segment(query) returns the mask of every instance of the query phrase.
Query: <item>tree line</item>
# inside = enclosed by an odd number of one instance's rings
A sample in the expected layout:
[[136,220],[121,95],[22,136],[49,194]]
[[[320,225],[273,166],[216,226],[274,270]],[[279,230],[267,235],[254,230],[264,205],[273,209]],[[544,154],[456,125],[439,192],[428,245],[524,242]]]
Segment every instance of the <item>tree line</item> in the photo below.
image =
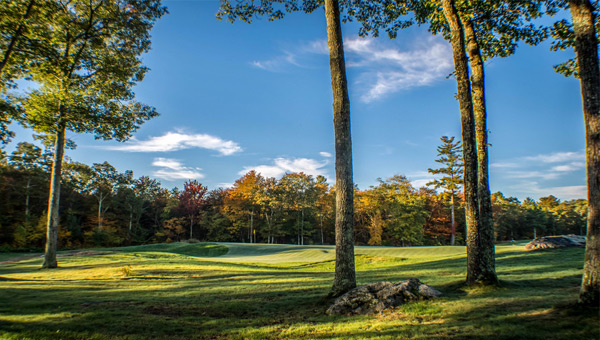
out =
[[[252,171],[237,179],[231,188],[219,188],[211,190],[194,180],[185,181],[183,188],[165,189],[158,180],[145,176],[135,178],[131,171],[120,172],[107,162],[89,165],[66,159],[61,190],[60,222],[58,239],[61,248],[101,247],[195,240],[267,243],[316,244],[335,244],[335,187],[330,185],[322,175],[314,177],[303,173],[288,173],[277,179],[265,177]],[[455,205],[457,244],[464,244],[465,231],[464,212],[464,195],[457,189],[451,202],[450,191],[437,191],[428,187],[415,188],[405,176],[396,175],[387,179],[378,179],[378,184],[365,189],[354,188],[354,211],[355,244],[362,245],[409,246],[450,244],[452,235],[452,206]],[[10,155],[4,155],[0,163],[0,245],[6,249],[41,249],[45,243],[48,204],[47,195],[51,177],[52,151],[22,141]],[[495,234],[498,242],[569,233],[581,235],[585,233],[587,202],[583,200],[560,201],[554,196],[543,197],[536,201],[530,198],[522,202],[499,192],[492,195]]]

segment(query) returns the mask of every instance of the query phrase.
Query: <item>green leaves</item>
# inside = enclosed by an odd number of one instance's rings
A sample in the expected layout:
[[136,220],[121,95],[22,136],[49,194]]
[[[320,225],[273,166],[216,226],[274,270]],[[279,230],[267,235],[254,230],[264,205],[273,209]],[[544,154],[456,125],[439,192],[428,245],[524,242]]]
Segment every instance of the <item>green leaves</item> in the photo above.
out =
[[433,185],[435,189],[443,188],[445,190],[451,192],[456,192],[461,187],[462,183],[463,174],[462,149],[460,141],[454,142],[454,137],[443,136],[439,139],[443,142],[437,149],[439,158],[435,160],[437,162],[445,166],[437,169],[428,169],[428,172],[435,175],[443,175],[442,177],[431,182],[427,183],[427,185]]
[[29,71],[33,80],[41,86],[23,99],[27,123],[37,131],[54,134],[60,121],[68,130],[79,133],[93,133],[96,138],[126,140],[145,121],[158,115],[154,108],[135,101],[132,87],[143,78],[148,69],[142,65],[140,55],[150,49],[149,31],[156,20],[167,11],[160,4],[160,0],[140,1],[93,0],[93,1],[50,2],[57,7],[47,23],[48,33],[44,40],[48,47],[42,53],[45,58],[32,66]]

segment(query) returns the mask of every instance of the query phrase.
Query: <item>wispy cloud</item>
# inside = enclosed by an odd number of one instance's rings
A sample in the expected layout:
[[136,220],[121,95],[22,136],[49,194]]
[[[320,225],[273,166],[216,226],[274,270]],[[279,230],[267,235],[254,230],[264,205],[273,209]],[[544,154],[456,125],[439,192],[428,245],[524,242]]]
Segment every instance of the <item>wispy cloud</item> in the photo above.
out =
[[529,178],[549,180],[556,179],[561,176],[561,174],[553,171],[510,171],[506,173],[512,178],[521,179],[529,179]]
[[417,42],[403,50],[396,48],[391,48],[371,38],[358,38],[346,41],[345,45],[350,54],[350,67],[364,68],[366,72],[361,73],[358,81],[366,86],[367,90],[361,97],[362,102],[370,102],[382,98],[390,94],[411,88],[430,85],[445,78],[452,70],[451,50],[447,43],[437,37],[426,38],[426,43]]
[[301,66],[297,60],[297,55],[294,53],[286,51],[281,55],[275,57],[271,59],[262,61],[255,60],[250,63],[253,66],[260,69],[272,72],[280,72],[284,70],[287,65]]
[[556,152],[553,153],[522,157],[514,161],[508,162],[492,163],[490,167],[503,170],[502,174],[514,179],[533,179],[554,180],[573,172],[585,168],[585,154],[582,152]]
[[523,197],[531,197],[537,199],[551,195],[561,198],[563,200],[578,199],[587,197],[587,188],[585,185],[565,186],[553,186],[545,187],[538,182],[534,181],[527,181],[511,187],[518,193],[521,193]]
[[492,163],[491,162],[490,167],[495,168],[500,168],[504,169],[509,168],[517,168],[521,166],[517,163],[513,162],[495,162],[497,163]]
[[331,158],[332,156],[332,154],[328,152],[320,152],[319,154],[323,157],[327,158]]
[[[429,37],[425,39],[417,40],[408,45],[401,46],[397,43],[361,37],[344,39],[344,45],[346,56],[346,66],[359,69],[359,74],[355,83],[362,93],[361,100],[368,103],[384,97],[390,94],[411,88],[430,85],[445,78],[452,70],[451,50],[448,44],[438,37]],[[317,54],[322,55],[328,53],[327,43],[322,39],[305,44],[300,44],[291,51],[285,51],[280,55],[268,60],[250,62],[253,66],[267,71],[278,72],[289,66],[305,67],[307,56]],[[302,59],[303,63],[298,61]]]
[[434,180],[435,178],[433,175],[426,171],[419,171],[408,175],[407,177],[411,182],[411,183],[415,189],[416,188],[426,187],[428,183]]
[[320,175],[325,176],[327,171],[323,168],[328,164],[328,160],[320,161],[314,159],[304,158],[275,158],[272,164],[261,165],[244,167],[238,174],[243,175],[249,171],[253,170],[265,177],[273,177],[278,178],[287,173],[298,172],[302,172],[309,175],[316,176]]
[[153,174],[155,177],[160,178],[167,180],[194,179],[199,179],[204,178],[203,174],[199,172],[200,168],[193,168],[184,166],[180,161],[174,159],[166,158],[155,158],[152,164],[153,166],[161,168],[161,169],[154,171]]
[[567,162],[574,161],[581,162],[585,161],[585,156],[584,152],[554,152],[556,153],[545,154],[535,155],[537,156],[524,157],[524,159],[530,161],[534,161],[546,163],[554,163]]
[[529,197],[537,198],[545,196],[553,195],[563,199],[586,198],[586,185],[564,185],[567,184],[581,184],[585,183],[585,176],[582,170],[585,169],[585,154],[581,151],[577,152],[556,152],[531,156],[520,157],[503,162],[494,163],[490,164],[494,171],[493,176],[500,176],[506,178],[514,184],[508,187],[518,194],[520,198]]
[[181,132],[167,132],[166,135],[154,137],[144,141],[136,140],[135,139],[122,145],[113,146],[109,149],[130,152],[166,152],[194,148],[202,148],[216,151],[223,155],[230,155],[242,151],[242,148],[235,142],[222,139],[218,137],[206,134],[188,134]]

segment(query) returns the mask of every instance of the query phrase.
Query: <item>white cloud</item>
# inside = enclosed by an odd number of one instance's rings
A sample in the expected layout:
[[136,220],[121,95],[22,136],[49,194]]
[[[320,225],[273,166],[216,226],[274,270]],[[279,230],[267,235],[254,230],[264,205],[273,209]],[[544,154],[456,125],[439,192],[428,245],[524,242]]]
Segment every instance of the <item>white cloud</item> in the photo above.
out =
[[530,161],[534,161],[546,163],[555,163],[575,161],[580,162],[585,160],[585,156],[584,152],[556,152],[556,153],[536,155],[536,156],[525,157],[524,159]]
[[205,176],[199,172],[200,168],[192,168],[184,166],[180,161],[174,159],[166,158],[155,158],[152,164],[153,166],[163,168],[153,172],[153,177],[161,178],[167,180],[192,179],[200,179]]
[[407,176],[411,183],[414,188],[418,189],[422,187],[427,187],[427,183],[431,182],[436,179],[435,178],[432,174],[426,171],[417,171]]
[[314,159],[302,158],[289,159],[285,158],[276,158],[273,162],[273,164],[268,165],[248,166],[238,173],[239,175],[243,175],[252,170],[253,170],[265,177],[273,177],[278,178],[287,173],[298,172],[302,172],[309,175],[316,176],[320,175],[325,176],[326,172],[324,168],[328,163],[328,161],[320,162]]
[[506,173],[511,177],[518,179],[525,179],[529,178],[549,180],[560,178],[561,174],[557,172],[537,171],[533,170],[531,171],[510,171]]
[[534,182],[526,182],[513,186],[516,192],[521,193],[523,197],[531,197],[536,199],[550,195],[557,197],[562,200],[581,199],[587,199],[587,188],[585,185],[567,186],[543,187],[537,182],[533,181]]
[[223,189],[232,188],[234,184],[235,183],[228,182],[221,182],[223,183],[219,183],[216,185],[220,188],[225,188]]
[[349,67],[365,68],[365,72],[360,74],[358,84],[366,84],[367,89],[360,99],[367,103],[381,98],[389,94],[415,87],[426,86],[443,79],[451,72],[452,68],[451,50],[447,43],[440,39],[433,37],[426,39],[426,43],[418,42],[404,51],[397,48],[388,48],[370,38],[365,39],[361,38],[351,39],[344,42],[349,55]]
[[421,179],[411,180],[411,183],[414,188],[418,189],[422,187],[427,187],[427,183],[431,182],[434,179],[432,178],[428,179]]
[[[429,37],[425,39],[418,40],[409,46],[405,46],[401,49],[397,43],[369,38],[361,38],[357,37],[343,40],[346,56],[346,66],[359,69],[359,74],[356,83],[362,93],[361,100],[365,102],[370,102],[382,98],[387,95],[414,87],[427,86],[445,78],[453,68],[450,46],[442,39],[438,37]],[[288,65],[303,67],[298,60],[302,60],[309,55],[328,55],[327,41],[323,40],[317,40],[306,44],[301,44],[292,51],[285,51],[280,55],[268,60],[250,62],[252,66],[265,70],[275,72],[281,71]]]
[[496,163],[492,163],[491,162],[490,167],[495,168],[517,168],[521,166],[517,163],[505,162],[498,162]]
[[290,65],[297,66],[301,66],[297,60],[296,54],[291,52],[284,52],[283,54],[275,57],[269,60],[261,61],[252,61],[250,64],[255,67],[268,71],[273,72],[278,72],[283,71],[285,66]]
[[563,172],[570,172],[575,171],[581,169],[585,167],[585,163],[581,162],[572,162],[572,163],[561,165],[559,165],[552,167],[552,171]]
[[132,152],[166,152],[192,148],[201,148],[218,151],[221,155],[230,155],[239,152],[243,150],[236,142],[224,140],[218,137],[206,134],[188,134],[181,132],[167,132],[165,135],[151,138],[145,141],[133,140],[123,145],[109,147],[113,150]]
[[332,156],[332,154],[328,152],[320,152],[319,154],[323,157],[327,158],[331,158]]

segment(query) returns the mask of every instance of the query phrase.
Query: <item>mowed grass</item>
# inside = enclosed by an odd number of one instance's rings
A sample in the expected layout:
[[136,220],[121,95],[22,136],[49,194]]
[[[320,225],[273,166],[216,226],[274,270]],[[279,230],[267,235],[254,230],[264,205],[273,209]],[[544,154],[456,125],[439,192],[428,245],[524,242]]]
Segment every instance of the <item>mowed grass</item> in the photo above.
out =
[[521,246],[497,246],[497,270],[503,285],[497,288],[468,288],[463,285],[466,264],[464,247],[356,247],[357,278],[360,284],[378,281],[400,281],[414,276],[444,292],[440,299],[409,304],[379,315],[355,316],[326,316],[327,301],[325,297],[332,283],[335,251],[332,246],[303,246],[251,244],[195,244],[176,243],[63,253],[59,260],[60,269],[40,270],[42,259],[38,256],[4,255],[0,267],[0,339],[412,339],[600,339],[599,309],[580,309],[575,305],[582,272],[583,249],[568,249],[526,253]]

